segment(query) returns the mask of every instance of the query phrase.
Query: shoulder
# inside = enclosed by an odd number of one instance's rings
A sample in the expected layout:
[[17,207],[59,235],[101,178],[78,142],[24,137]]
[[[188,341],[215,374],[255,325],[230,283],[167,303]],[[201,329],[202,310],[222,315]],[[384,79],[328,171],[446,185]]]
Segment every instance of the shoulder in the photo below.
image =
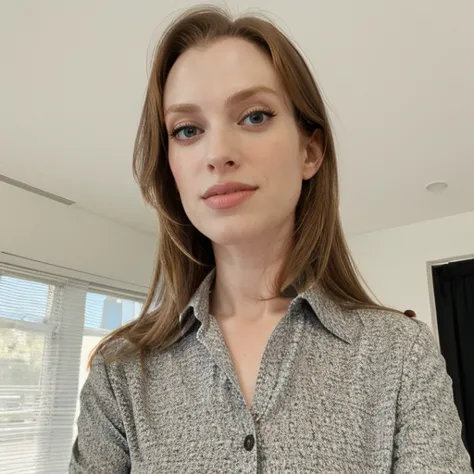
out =
[[113,387],[118,384],[121,385],[126,376],[127,372],[133,372],[140,369],[140,358],[138,353],[134,353],[130,343],[125,338],[120,338],[105,345],[100,352],[95,354],[91,362],[90,370],[88,378],[90,382],[94,382],[100,384],[108,384]]
[[142,358],[140,352],[132,347],[130,342],[125,339],[118,339],[108,346],[105,354],[97,354],[92,361],[89,377],[96,379],[107,379],[114,389],[127,386],[140,385],[144,383],[144,379],[152,373],[156,374],[158,373],[169,372],[170,376],[176,362],[183,357],[193,343],[193,334],[188,334],[168,348],[163,350],[157,350],[152,348],[144,351]]
[[377,309],[371,310],[362,309],[356,310],[363,327],[361,339],[361,344],[371,346],[373,350],[377,348],[392,355],[399,355],[401,359],[407,359],[415,355],[420,352],[430,353],[434,356],[438,355],[439,351],[431,329],[427,324],[417,319],[411,318],[399,313]]
[[361,366],[365,379],[370,386],[379,385],[384,391],[391,390],[396,394],[403,386],[410,392],[412,385],[420,386],[431,378],[444,376],[445,371],[444,362],[430,327],[420,320],[411,318],[399,313],[381,310],[356,310],[362,324],[358,343],[354,347],[357,359]]
[[364,331],[368,337],[379,338],[386,338],[407,341],[415,339],[419,335],[420,331],[431,331],[428,325],[418,319],[411,318],[403,314],[392,311],[380,309],[358,309],[356,311],[364,327]]

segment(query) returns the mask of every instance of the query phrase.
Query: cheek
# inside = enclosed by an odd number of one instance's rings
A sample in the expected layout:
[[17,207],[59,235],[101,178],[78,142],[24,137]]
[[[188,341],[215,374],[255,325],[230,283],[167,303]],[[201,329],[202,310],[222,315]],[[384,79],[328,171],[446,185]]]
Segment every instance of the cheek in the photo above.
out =
[[186,192],[189,188],[190,183],[189,182],[188,171],[184,161],[181,157],[170,157],[170,168],[179,192],[181,195]]
[[264,145],[261,150],[261,156],[265,158],[260,162],[262,175],[266,177],[266,183],[271,193],[271,201],[279,205],[274,207],[280,209],[280,212],[287,213],[291,212],[295,209],[301,193],[303,176],[301,162],[303,158],[298,135],[283,132],[275,136]]
[[188,217],[193,224],[196,225],[195,218],[197,198],[196,197],[199,193],[196,177],[198,172],[189,166],[190,160],[186,160],[183,155],[170,157],[169,165],[174,178],[180,199],[185,212]]
[[169,159],[169,166],[173,177],[176,183],[179,185],[179,170],[176,163],[176,160],[174,159],[170,156]]
[[268,177],[269,180],[273,180],[281,184],[281,179],[287,183],[302,179],[302,168],[300,163],[301,159],[301,151],[299,147],[299,141],[289,133],[281,133],[275,135],[267,140],[259,146],[256,156],[260,157],[259,162],[263,175]]

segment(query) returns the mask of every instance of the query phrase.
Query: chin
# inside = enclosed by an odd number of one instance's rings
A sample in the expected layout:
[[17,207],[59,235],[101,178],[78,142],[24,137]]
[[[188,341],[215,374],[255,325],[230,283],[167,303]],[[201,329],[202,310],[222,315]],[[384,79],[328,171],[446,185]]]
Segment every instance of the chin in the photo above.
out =
[[255,239],[260,234],[263,229],[258,228],[252,223],[248,222],[243,222],[241,219],[233,220],[233,222],[225,222],[217,220],[210,226],[205,226],[205,228],[199,230],[215,244],[229,246],[242,244]]
[[208,237],[212,242],[218,245],[229,246],[238,245],[253,239],[254,235],[241,229],[236,231],[219,231],[209,232]]

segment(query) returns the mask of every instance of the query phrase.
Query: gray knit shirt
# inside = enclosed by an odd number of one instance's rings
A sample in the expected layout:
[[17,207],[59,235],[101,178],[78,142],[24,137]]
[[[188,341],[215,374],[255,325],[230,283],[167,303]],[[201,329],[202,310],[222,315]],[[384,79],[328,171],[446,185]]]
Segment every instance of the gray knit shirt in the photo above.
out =
[[375,310],[347,310],[334,303],[317,286],[296,296],[268,341],[259,371],[252,408],[246,407],[231,359],[216,321],[209,313],[209,291],[215,275],[214,269],[198,289],[181,316],[184,327],[194,321],[186,336],[163,353],[150,353],[145,362],[148,376],[144,384],[138,358],[106,364],[97,356],[81,394],[81,410],[69,473],[203,474],[218,473],[274,474],[285,473],[363,474],[472,473],[469,457],[461,440],[461,424],[453,401],[452,382],[446,372],[445,363],[428,327],[423,323],[398,314]]

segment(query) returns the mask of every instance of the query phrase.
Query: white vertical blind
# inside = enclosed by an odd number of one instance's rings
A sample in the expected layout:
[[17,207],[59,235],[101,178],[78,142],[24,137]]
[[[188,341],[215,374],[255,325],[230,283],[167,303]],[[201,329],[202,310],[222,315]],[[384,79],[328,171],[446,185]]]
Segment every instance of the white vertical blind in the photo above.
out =
[[100,287],[78,279],[66,278],[14,266],[0,262],[0,474],[30,473],[67,474],[77,415],[79,385],[86,378],[85,365],[87,359],[82,348],[85,340],[85,349],[89,350],[91,336],[95,343],[110,330],[137,316],[145,296],[107,287]]

